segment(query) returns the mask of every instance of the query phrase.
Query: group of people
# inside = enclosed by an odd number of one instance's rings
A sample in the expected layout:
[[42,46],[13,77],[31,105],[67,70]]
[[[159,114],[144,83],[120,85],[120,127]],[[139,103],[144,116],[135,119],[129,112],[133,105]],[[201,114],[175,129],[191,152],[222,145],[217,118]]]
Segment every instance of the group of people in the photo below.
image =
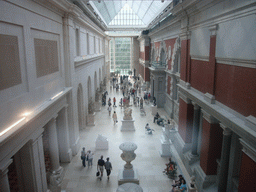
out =
[[[100,180],[102,179],[104,169],[105,167],[105,171],[106,169],[108,180],[111,173],[112,165],[110,161],[109,160],[109,156],[106,160],[106,161],[103,160],[103,156],[102,155],[98,161],[97,166],[97,172],[99,172],[100,173],[96,175],[99,176]],[[86,166],[86,161],[88,161],[88,168],[93,165],[93,157],[94,153],[91,150],[85,151],[85,147],[83,147],[81,152],[81,156],[82,164],[85,168]]]
[[109,162],[109,157],[105,160],[107,161],[104,161],[103,156],[103,154],[99,160],[98,159],[97,167],[97,171],[101,174],[97,174],[98,177],[99,175],[100,180],[101,180],[103,176],[104,166],[107,174],[108,181],[109,179],[109,177],[111,173],[112,167],[112,165],[110,161]]
[[84,146],[81,152],[81,156],[82,164],[85,168],[86,166],[86,161],[88,161],[88,169],[91,165],[92,167],[93,155],[94,155],[92,151],[90,150],[89,149],[86,153],[85,148]]

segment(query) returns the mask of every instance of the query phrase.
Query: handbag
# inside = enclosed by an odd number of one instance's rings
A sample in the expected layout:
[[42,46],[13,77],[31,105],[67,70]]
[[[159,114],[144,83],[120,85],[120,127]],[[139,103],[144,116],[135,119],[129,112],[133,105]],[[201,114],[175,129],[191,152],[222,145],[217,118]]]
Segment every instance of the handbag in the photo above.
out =
[[100,174],[100,172],[98,170],[96,173],[97,178]]

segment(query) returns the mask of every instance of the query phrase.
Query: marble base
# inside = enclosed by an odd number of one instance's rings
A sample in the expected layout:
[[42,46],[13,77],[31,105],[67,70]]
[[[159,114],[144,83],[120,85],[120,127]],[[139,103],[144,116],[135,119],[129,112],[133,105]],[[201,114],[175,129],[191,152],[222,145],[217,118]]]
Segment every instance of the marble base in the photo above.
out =
[[123,169],[119,171],[118,178],[118,185],[121,185],[125,183],[134,183],[139,185],[139,177],[137,169]]
[[123,184],[118,187],[116,192],[143,192],[143,189],[138,185],[134,183],[127,183]]
[[54,171],[50,174],[49,178],[50,176],[49,180],[50,178],[50,184],[49,186],[51,191],[61,192],[61,185],[64,175],[64,171],[63,173],[64,169],[62,167],[58,167],[60,168],[56,171]]
[[122,130],[120,131],[135,131],[135,127],[134,124],[135,120],[121,120],[122,124],[120,129]]
[[95,126],[95,113],[96,115],[95,111],[93,114],[88,114],[87,119],[87,125],[90,126]]
[[152,115],[155,116],[157,112],[157,104],[156,106],[152,105],[151,107],[152,111]]
[[99,102],[95,102],[94,105],[96,113],[97,112],[101,111],[101,105],[103,105]]
[[164,136],[162,136],[161,141],[161,148],[160,153],[161,157],[170,157],[171,155],[171,149],[170,144],[171,146],[171,142],[167,140],[165,140]]

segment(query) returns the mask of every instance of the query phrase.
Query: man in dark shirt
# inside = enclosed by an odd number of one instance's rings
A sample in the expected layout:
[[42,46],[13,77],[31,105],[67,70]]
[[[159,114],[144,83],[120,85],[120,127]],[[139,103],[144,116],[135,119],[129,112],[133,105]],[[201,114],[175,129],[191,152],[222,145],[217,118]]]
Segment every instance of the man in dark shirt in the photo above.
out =
[[103,169],[104,164],[105,166],[105,161],[103,159],[103,154],[99,160],[98,159],[97,170],[100,171],[101,175],[100,176],[100,181],[102,179],[104,167]]

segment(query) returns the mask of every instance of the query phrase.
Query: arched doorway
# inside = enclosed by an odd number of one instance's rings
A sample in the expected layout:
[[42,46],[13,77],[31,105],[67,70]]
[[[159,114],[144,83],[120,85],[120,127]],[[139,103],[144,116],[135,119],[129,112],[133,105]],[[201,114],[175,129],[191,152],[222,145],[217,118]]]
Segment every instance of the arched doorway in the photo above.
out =
[[88,104],[90,99],[92,97],[92,93],[90,92],[92,92],[91,87],[91,79],[89,75],[87,83],[88,96],[87,100],[88,98]]
[[84,119],[84,109],[83,105],[84,107],[83,98],[83,91],[82,86],[80,83],[77,90],[77,104],[78,114],[78,118],[79,130],[81,130],[85,128]]

